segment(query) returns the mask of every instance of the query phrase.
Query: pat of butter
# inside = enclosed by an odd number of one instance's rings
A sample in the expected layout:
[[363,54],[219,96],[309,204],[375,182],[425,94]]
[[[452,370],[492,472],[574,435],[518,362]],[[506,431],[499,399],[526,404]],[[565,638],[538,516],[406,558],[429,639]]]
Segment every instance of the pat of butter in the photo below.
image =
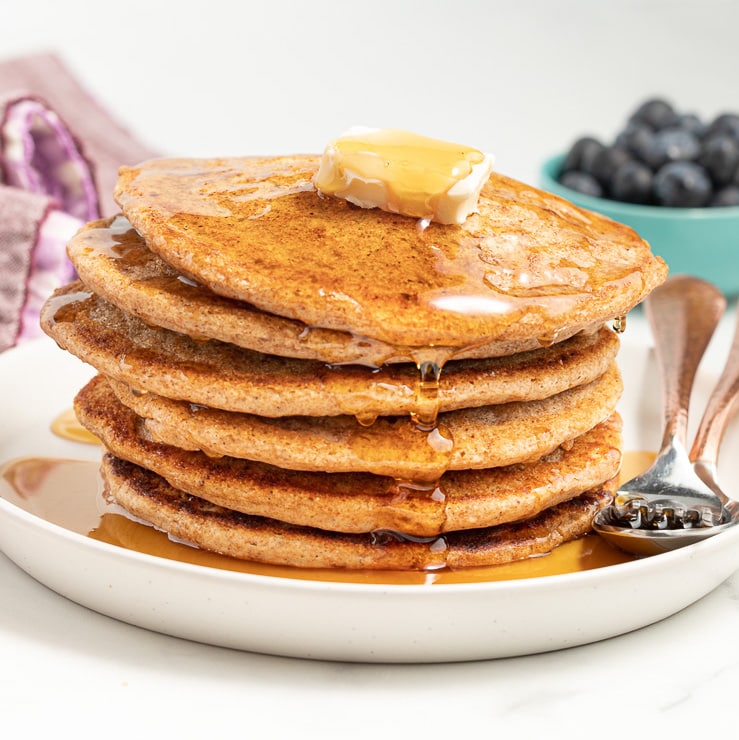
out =
[[480,193],[492,170],[492,157],[475,149],[395,129],[354,128],[330,143],[325,149],[314,183],[319,194],[341,198],[363,208],[376,208],[420,219],[432,220],[444,224],[461,224],[476,209]]

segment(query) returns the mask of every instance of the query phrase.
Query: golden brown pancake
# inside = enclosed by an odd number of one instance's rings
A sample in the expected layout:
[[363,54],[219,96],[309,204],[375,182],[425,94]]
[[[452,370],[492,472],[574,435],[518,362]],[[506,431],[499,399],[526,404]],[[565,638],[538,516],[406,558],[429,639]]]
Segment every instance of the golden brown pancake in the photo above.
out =
[[367,569],[421,569],[445,567],[456,568],[500,564],[546,553],[561,544],[589,532],[594,514],[612,499],[616,482],[611,481],[580,496],[547,509],[531,519],[487,528],[460,531],[429,538],[402,538],[387,532],[349,534],[292,525],[266,518],[247,515],[223,508],[177,490],[156,474],[108,454],[103,458],[102,471],[108,494],[133,515],[167,532],[172,536],[199,547],[241,559],[297,567]]
[[[313,326],[262,311],[244,302],[225,298],[183,276],[148,249],[143,239],[122,215],[113,218],[92,222],[80,230],[68,243],[67,252],[85,286],[106,300],[147,323],[189,335],[196,339],[215,339],[259,352],[336,364],[359,363],[372,366],[412,360],[407,351],[370,338]],[[505,356],[541,348],[539,338],[516,341],[493,341],[456,354],[459,359]],[[563,327],[557,337],[560,342],[576,332]],[[585,329],[594,332],[598,325]]]
[[590,383],[541,400],[457,410],[439,414],[437,427],[430,431],[420,431],[408,417],[382,417],[366,428],[350,416],[318,417],[297,416],[274,419],[207,408],[150,394],[135,394],[125,385],[111,380],[111,385],[119,400],[145,419],[145,428],[154,440],[189,450],[201,450],[211,455],[224,455],[255,460],[290,469],[331,472],[366,472],[419,481],[436,479],[446,470],[490,468],[538,459],[589,430],[612,415],[622,391],[621,377],[615,363],[600,377]]
[[75,409],[82,424],[97,436],[113,454],[157,473],[179,489],[229,509],[306,526],[355,533],[387,529],[402,531],[413,536],[429,536],[448,531],[491,526],[533,516],[545,508],[574,497],[617,474],[621,457],[621,420],[616,414],[567,446],[534,463],[476,471],[447,472],[434,486],[416,489],[387,477],[356,473],[328,474],[290,471],[277,467],[229,457],[213,457],[154,442],[142,431],[141,419],[116,399],[105,378],[99,376],[91,380],[75,398]]
[[267,158],[165,159],[122,168],[114,195],[123,212],[153,250],[178,271],[219,294],[247,302],[262,310],[317,326],[368,336],[396,346],[449,346],[462,348],[493,341],[554,340],[563,328],[573,329],[623,316],[665,278],[667,266],[631,228],[579,208],[558,197],[494,173],[482,190],[477,212],[458,227],[432,223],[424,228],[414,219],[381,211],[360,209],[342,200],[318,197],[311,181],[320,161],[316,155]]
[[[41,326],[58,344],[102,372],[133,387],[175,399],[182,399],[212,407],[270,417],[292,415],[329,416],[343,414],[358,415],[366,419],[381,414],[408,414],[416,408],[417,368],[407,364],[387,366],[375,371],[359,366],[331,367],[319,362],[290,359],[257,353],[220,342],[200,342],[174,332],[149,326],[93,295],[79,282],[60,288],[42,309]],[[443,410],[543,398],[595,379],[613,362],[619,340],[606,328],[594,335],[581,334],[557,345],[508,358],[451,362],[444,367],[439,398]]]

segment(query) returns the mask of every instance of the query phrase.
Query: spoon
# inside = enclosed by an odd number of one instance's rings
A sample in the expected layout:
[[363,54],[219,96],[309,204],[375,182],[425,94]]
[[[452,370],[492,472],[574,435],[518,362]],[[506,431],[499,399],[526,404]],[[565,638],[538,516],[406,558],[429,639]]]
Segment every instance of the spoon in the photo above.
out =
[[670,279],[652,293],[645,303],[645,309],[655,341],[655,351],[661,375],[665,426],[660,452],[649,470],[621,486],[612,505],[600,511],[593,521],[594,530],[621,549],[641,555],[649,555],[682,547],[719,533],[739,522],[739,504],[725,495],[716,480],[716,464],[721,440],[739,392],[739,324],[736,329],[730,353],[721,376],[708,402],[689,454],[686,443],[690,395],[697,368],[726,305],[725,299],[714,286],[696,278],[681,276]]

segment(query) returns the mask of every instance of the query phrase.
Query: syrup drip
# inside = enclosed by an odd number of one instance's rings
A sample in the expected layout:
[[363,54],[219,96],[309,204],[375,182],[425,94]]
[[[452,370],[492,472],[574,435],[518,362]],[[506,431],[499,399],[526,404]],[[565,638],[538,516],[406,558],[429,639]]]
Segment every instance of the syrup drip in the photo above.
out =
[[[440,385],[443,367],[449,356],[449,352],[428,350],[417,355],[416,362],[419,374],[416,388],[415,407],[410,416],[411,421],[419,434],[425,434],[427,443],[439,461],[439,466],[432,482],[407,481],[396,481],[396,489],[401,495],[395,495],[394,505],[401,501],[408,501],[408,497],[422,495],[426,497],[428,503],[434,503],[432,519],[436,531],[440,533],[444,532],[447,518],[446,497],[441,487],[441,478],[448,469],[454,447],[454,441],[449,429],[437,423],[441,406]],[[441,535],[428,541],[426,569],[435,570],[445,566],[446,553],[448,549],[445,537]],[[401,539],[407,538],[405,534],[395,533]]]
[[356,420],[359,425],[363,427],[369,427],[373,425],[377,419],[379,415],[372,413],[360,413],[355,415]]
[[[417,369],[416,387],[402,385],[383,387],[382,381],[374,384],[369,392],[370,397],[387,393],[390,389],[393,393],[412,394],[412,408],[408,416],[396,419],[380,417],[380,422],[392,429],[392,442],[389,437],[386,443],[378,442],[377,434],[367,434],[365,430],[378,422],[378,416],[372,412],[345,411],[354,414],[358,429],[349,436],[348,443],[354,455],[363,460],[375,462],[395,460],[398,456],[401,445],[403,459],[411,463],[413,470],[410,479],[391,479],[387,494],[387,509],[392,521],[414,522],[415,532],[420,528],[438,534],[444,531],[446,520],[446,498],[439,481],[449,468],[454,447],[454,443],[450,430],[443,424],[439,424],[441,401],[440,387],[443,367],[453,353],[451,348],[397,349],[398,353],[410,356]],[[408,537],[403,531],[383,530],[374,540],[379,545],[390,537],[399,540],[407,539],[428,544],[428,568],[440,568],[440,556],[447,549],[440,546],[438,536],[428,540]],[[326,365],[325,373],[341,373],[342,366]]]
[[439,411],[441,402],[439,394],[439,387],[442,370],[442,365],[432,360],[425,360],[418,363],[419,377],[416,390],[416,400],[415,409],[410,416],[419,430],[426,431],[432,431],[436,426]]
[[624,315],[615,318],[613,324],[613,330],[617,333],[623,333],[626,329],[627,317]]
[[557,342],[557,337],[555,333],[550,335],[544,335],[537,338],[538,343],[541,347],[546,348],[553,346]]
[[[419,481],[407,481],[396,479],[389,490],[390,500],[386,507],[394,514],[396,513],[406,521],[411,522],[417,519],[423,523],[423,529],[431,539],[426,541],[431,542],[445,531],[447,518],[446,495],[438,480],[424,483]],[[400,532],[392,530],[383,530],[386,534],[391,531],[397,540],[412,539]],[[416,537],[415,542],[424,541]]]
[[404,542],[412,542],[426,545],[426,560],[424,564],[424,571],[434,571],[446,568],[446,558],[448,549],[448,542],[444,535],[428,537],[421,537],[404,534],[391,530],[379,530],[371,533],[371,541],[374,546],[381,547],[393,541]]

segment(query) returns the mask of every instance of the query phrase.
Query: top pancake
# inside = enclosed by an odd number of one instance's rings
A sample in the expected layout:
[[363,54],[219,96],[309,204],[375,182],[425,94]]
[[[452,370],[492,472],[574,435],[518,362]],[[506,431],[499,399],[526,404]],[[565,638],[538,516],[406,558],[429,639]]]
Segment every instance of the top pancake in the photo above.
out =
[[122,167],[114,197],[149,247],[175,269],[224,296],[248,302],[262,310],[316,326],[371,337],[395,346],[421,348],[433,345],[458,349],[491,341],[556,340],[561,331],[623,316],[665,278],[667,266],[634,231],[599,215],[578,209],[564,200],[494,173],[483,189],[476,212],[460,226],[432,224],[423,229],[417,220],[376,210],[364,210],[340,200],[319,197],[311,183],[320,159],[315,155],[271,158],[187,159],[152,160],[137,167]]
[[[380,341],[348,332],[308,326],[302,322],[262,311],[247,303],[217,295],[204,286],[185,278],[148,248],[142,237],[122,215],[91,222],[76,233],[66,246],[68,255],[84,285],[112,304],[154,326],[162,327],[200,339],[210,338],[259,352],[301,359],[319,360],[331,364],[362,364],[374,367],[413,359],[406,350]],[[455,353],[455,357],[460,359],[501,357],[538,349],[541,345],[539,339],[531,337],[522,341],[493,341]],[[556,339],[563,341],[582,327],[571,330],[562,330]]]

